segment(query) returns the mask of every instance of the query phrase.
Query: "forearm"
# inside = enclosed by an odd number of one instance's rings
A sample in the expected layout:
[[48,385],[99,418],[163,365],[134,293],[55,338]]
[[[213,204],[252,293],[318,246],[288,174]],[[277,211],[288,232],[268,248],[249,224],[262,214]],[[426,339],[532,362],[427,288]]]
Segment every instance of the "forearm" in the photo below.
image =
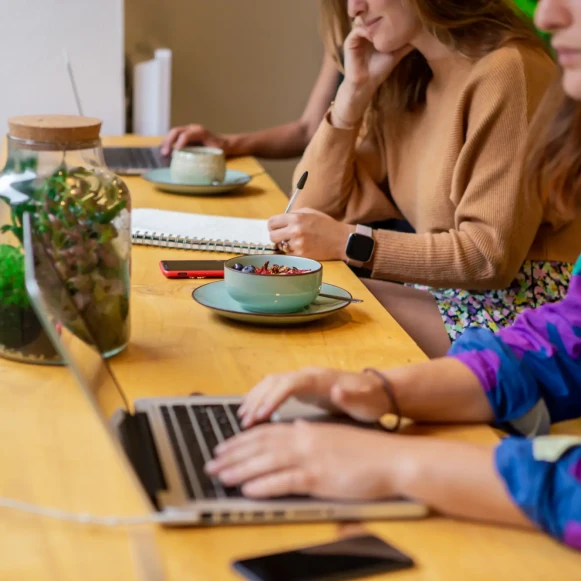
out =
[[447,357],[420,364],[387,370],[383,372],[393,389],[401,414],[405,417],[422,422],[486,423],[494,420],[494,414],[478,378],[466,365],[452,358]]
[[230,155],[237,156],[250,155],[263,158],[276,159],[291,158],[301,156],[308,144],[309,136],[309,126],[300,119],[285,124],[259,131],[229,135],[225,136],[228,142]]
[[506,288],[517,273],[518,267],[512,259],[508,265],[509,260],[504,254],[505,249],[488,235],[488,231],[505,232],[507,228],[494,225],[489,229],[481,228],[475,224],[463,224],[462,229],[436,233],[411,234],[385,230],[376,230],[376,247],[373,259],[372,278],[427,285],[437,288],[485,289]]
[[333,126],[327,113],[321,123],[294,172],[295,182],[305,170],[309,172],[309,179],[295,205],[295,209],[309,208],[321,211],[337,220],[353,224],[384,220],[400,215],[386,195],[377,184],[385,180],[385,161],[375,135],[368,134],[363,141],[358,142],[359,128],[341,129]]
[[391,444],[397,447],[396,457],[389,453],[389,445],[385,449],[387,490],[394,483],[397,494],[423,502],[438,512],[455,517],[521,526],[529,528],[534,527],[511,498],[502,479],[496,470],[493,447],[440,440],[429,438],[407,437]]
[[331,123],[336,127],[342,129],[350,129],[359,125],[363,119],[365,112],[372,100],[373,92],[352,86],[346,79],[341,85],[337,93],[331,113]]

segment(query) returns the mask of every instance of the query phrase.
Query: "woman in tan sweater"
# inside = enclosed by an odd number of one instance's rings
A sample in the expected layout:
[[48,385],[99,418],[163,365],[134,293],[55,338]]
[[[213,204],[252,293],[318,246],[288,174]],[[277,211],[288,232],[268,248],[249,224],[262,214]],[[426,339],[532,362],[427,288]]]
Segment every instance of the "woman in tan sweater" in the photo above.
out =
[[[321,0],[330,43],[337,47],[346,32],[346,11],[355,24],[343,43],[345,80],[298,167],[297,175],[308,169],[309,179],[291,215],[275,216],[269,222],[273,243],[287,242],[290,253],[328,260],[348,258],[345,248],[357,225],[405,217],[416,233],[373,229],[374,250],[366,265],[373,279],[366,284],[430,356],[441,355],[469,325],[481,325],[494,331],[511,322],[520,310],[564,297],[573,263],[581,248],[581,223],[578,213],[566,221],[557,218],[549,203],[521,188],[522,151],[531,119],[556,69],[534,31],[502,0],[472,0],[468,2],[421,0]],[[404,287],[383,281],[407,283]]]

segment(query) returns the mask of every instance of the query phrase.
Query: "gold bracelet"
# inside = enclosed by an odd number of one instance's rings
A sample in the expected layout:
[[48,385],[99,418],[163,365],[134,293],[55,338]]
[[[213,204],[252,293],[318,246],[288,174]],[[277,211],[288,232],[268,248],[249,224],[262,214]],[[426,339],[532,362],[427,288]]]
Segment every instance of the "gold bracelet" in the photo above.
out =
[[402,416],[392,387],[389,381],[380,372],[373,368],[365,368],[363,371],[374,375],[379,378],[386,394],[392,406],[393,412],[392,412],[396,417],[396,422],[394,427],[383,426],[388,432],[397,432],[401,424]]

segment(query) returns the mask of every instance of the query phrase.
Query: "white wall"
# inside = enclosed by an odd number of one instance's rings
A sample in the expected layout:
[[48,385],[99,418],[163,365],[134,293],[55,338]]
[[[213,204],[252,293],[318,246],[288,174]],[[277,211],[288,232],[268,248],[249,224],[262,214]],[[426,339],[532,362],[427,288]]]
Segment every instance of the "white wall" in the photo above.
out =
[[68,51],[72,64],[85,115],[98,117],[103,120],[103,134],[122,134],[125,128],[123,62],[124,56],[124,0],[0,0],[0,80],[0,133],[5,134],[7,127],[6,122],[11,116],[33,114],[73,114],[77,112],[72,90],[66,72],[63,49]]
[[[159,43],[173,50],[172,124],[202,123],[219,132],[234,132],[258,129],[289,121],[300,115],[320,66],[322,55],[322,46],[318,33],[318,0],[126,0],[126,35],[129,50],[141,43]],[[264,164],[284,189],[288,191],[294,162],[269,162]]]

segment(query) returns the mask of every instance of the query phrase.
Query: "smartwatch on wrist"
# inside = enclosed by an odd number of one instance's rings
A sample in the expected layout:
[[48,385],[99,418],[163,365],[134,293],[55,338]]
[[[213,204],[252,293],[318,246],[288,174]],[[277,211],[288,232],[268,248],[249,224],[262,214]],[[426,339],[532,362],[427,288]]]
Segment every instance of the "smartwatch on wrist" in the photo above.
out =
[[369,226],[357,225],[355,233],[351,234],[348,239],[345,252],[347,257],[347,264],[351,266],[362,267],[371,260],[375,247],[375,242],[373,236],[373,230]]

